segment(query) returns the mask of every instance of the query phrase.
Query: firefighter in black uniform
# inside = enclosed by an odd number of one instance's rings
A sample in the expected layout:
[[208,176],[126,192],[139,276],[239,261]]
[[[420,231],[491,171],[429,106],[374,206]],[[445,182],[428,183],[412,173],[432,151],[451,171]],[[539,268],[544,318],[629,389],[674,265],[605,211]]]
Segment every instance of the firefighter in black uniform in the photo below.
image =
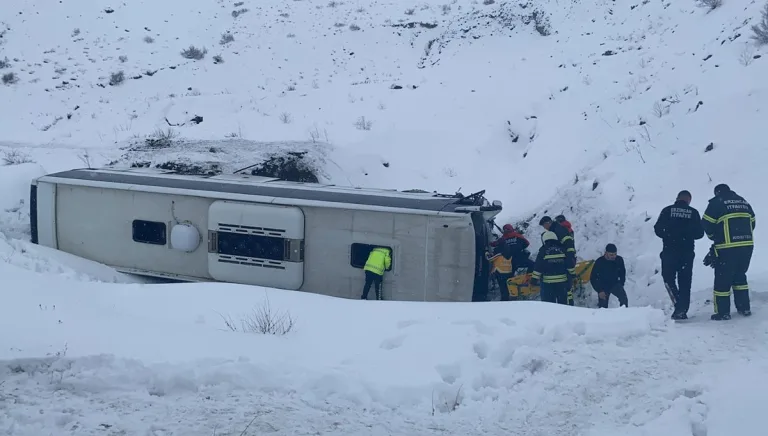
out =
[[696,240],[703,238],[704,232],[699,212],[690,205],[692,197],[689,191],[684,190],[679,193],[674,204],[663,208],[654,226],[655,233],[663,242],[663,248],[660,254],[662,264],[661,269],[662,277],[666,288],[675,307],[672,319],[687,319],[687,313],[689,309],[692,278],[692,269],[695,256],[694,248]]
[[714,190],[715,196],[710,200],[701,221],[708,238],[714,242],[715,258],[713,262],[715,270],[714,285],[714,313],[711,317],[712,320],[730,320],[730,301],[731,289],[733,290],[735,307],[742,316],[751,316],[749,290],[746,273],[749,267],[754,246],[753,233],[756,223],[754,211],[749,203],[730,189],[727,184],[718,184]]
[[[567,265],[569,269],[574,269],[576,265],[576,252],[572,233],[565,227],[548,216],[543,216],[540,221],[539,224],[547,231],[553,232],[557,238],[557,242],[559,243],[566,255]],[[572,306],[574,305],[573,291],[574,281],[570,280],[567,293],[568,295],[568,304]]]
[[554,232],[548,231],[541,236],[544,244],[539,250],[531,278],[531,285],[541,284],[541,301],[567,305],[568,303],[568,291],[575,273],[573,267],[568,263],[568,259],[566,254],[558,240],[557,236]]

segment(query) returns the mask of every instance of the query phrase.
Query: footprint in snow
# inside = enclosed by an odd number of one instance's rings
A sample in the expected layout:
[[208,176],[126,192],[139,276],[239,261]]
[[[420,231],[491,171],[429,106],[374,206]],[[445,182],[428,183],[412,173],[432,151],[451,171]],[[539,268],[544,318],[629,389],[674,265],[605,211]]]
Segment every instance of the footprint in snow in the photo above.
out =
[[398,329],[404,329],[413,325],[421,324],[421,321],[415,320],[402,320],[404,321],[399,321],[397,324]]
[[473,344],[473,349],[478,358],[482,360],[487,358],[489,352],[489,348],[488,344],[483,341],[481,341]]
[[393,338],[386,339],[380,344],[380,348],[387,350],[395,349],[401,347],[406,337],[405,335],[401,335]]
[[443,382],[450,384],[455,383],[461,375],[461,367],[457,364],[442,364],[436,366],[435,369],[441,378]]

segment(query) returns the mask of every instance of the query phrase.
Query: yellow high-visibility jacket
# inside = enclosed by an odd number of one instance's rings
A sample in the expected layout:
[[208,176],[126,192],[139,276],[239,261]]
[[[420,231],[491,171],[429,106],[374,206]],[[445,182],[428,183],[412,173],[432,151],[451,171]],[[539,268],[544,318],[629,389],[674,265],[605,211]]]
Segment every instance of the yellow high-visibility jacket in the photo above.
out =
[[383,275],[385,270],[389,269],[391,266],[391,256],[389,248],[377,247],[371,251],[364,268],[365,271],[369,271],[378,275]]

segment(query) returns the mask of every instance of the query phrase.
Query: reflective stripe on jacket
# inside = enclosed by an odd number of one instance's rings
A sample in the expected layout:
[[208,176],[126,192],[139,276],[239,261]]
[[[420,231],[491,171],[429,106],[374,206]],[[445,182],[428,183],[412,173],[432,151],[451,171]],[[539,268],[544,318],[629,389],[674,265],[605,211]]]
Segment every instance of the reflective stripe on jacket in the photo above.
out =
[[372,250],[364,267],[364,271],[369,271],[378,275],[383,275],[385,270],[389,269],[391,266],[391,260],[390,249],[379,247]]

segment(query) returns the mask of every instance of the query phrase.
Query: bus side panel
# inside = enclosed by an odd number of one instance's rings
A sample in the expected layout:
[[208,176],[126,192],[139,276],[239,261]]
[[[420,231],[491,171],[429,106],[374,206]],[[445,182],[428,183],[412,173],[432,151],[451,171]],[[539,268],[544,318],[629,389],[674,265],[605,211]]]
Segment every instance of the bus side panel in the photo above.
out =
[[30,215],[30,219],[32,227],[32,242],[44,246],[54,248],[58,248],[57,237],[57,206],[56,199],[57,185],[50,183],[42,182],[38,182],[36,186],[33,185],[31,190]]
[[449,301],[468,302],[472,300],[475,270],[475,234],[471,219],[469,215],[447,216],[430,217],[430,238],[428,247],[429,259],[427,263],[429,274],[429,285],[426,301]]

